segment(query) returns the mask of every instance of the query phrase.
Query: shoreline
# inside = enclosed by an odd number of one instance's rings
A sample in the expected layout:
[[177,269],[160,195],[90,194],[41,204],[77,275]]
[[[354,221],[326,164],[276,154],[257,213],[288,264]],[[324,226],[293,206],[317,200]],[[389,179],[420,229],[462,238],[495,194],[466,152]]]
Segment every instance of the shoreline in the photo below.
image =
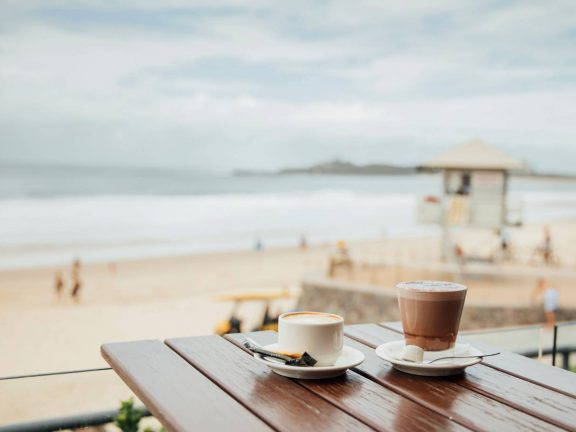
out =
[[[90,265],[103,265],[111,263],[126,263],[147,261],[179,259],[179,258],[236,254],[290,251],[301,248],[298,244],[299,238],[294,236],[294,242],[271,242],[272,246],[267,246],[261,251],[257,251],[246,245],[216,247],[205,249],[194,249],[185,246],[194,243],[136,241],[132,242],[106,245],[93,245],[89,244],[79,245],[43,245],[0,247],[0,272],[21,271],[27,270],[34,271],[40,269],[55,269],[69,266],[74,257],[79,257],[83,263]],[[103,251],[126,248],[136,248],[140,246],[153,246],[155,245],[162,247],[176,247],[172,250],[164,253],[153,252],[141,254],[112,255],[99,259],[89,259],[83,258],[82,253],[67,253],[68,259],[42,264],[32,262],[9,266],[2,265],[2,255],[9,255],[14,252],[23,252],[54,253],[66,248],[88,248],[92,251],[99,249]],[[392,233],[377,239],[371,236],[351,238],[344,236],[345,240],[351,244],[362,246],[389,240],[396,241],[426,237],[438,237],[440,232],[434,233],[435,227],[428,227],[408,233]],[[310,241],[306,249],[333,248],[337,240]],[[180,252],[174,252],[174,249],[180,249]],[[423,234],[423,230],[428,232]]]
[[[206,249],[193,249],[185,246],[193,243],[153,241],[138,241],[105,245],[87,244],[77,245],[69,244],[51,245],[47,244],[0,247],[0,273],[9,272],[47,270],[54,270],[68,267],[75,257],[79,257],[84,264],[91,265],[124,264],[140,262],[153,262],[157,260],[166,260],[210,256],[227,256],[233,254],[261,253],[299,250],[298,239],[295,235],[294,241],[282,244],[274,243],[261,251],[256,251],[245,244],[237,246],[217,246]],[[91,250],[112,250],[116,247],[120,249],[124,247],[133,248],[154,245],[167,247],[174,246],[180,246],[180,252],[168,251],[164,253],[151,252],[139,255],[135,254],[110,256],[99,259],[84,259],[81,253],[67,253],[68,258],[55,263],[38,264],[33,262],[10,266],[2,264],[2,257],[10,255],[14,252],[25,252],[52,253],[60,251],[64,248],[94,248]],[[411,232],[401,232],[385,231],[381,237],[369,236],[355,238],[342,236],[350,245],[362,248],[372,245],[388,242],[394,243],[409,240],[440,238],[441,233],[438,227],[430,225],[420,225]],[[576,217],[567,216],[548,221],[531,221],[520,227],[510,226],[509,230],[520,232],[526,229],[530,230],[536,227],[541,227],[549,225],[569,225],[576,222]],[[307,248],[311,250],[320,249],[329,250],[334,247],[336,240],[327,240],[310,242]],[[468,233],[488,232],[492,229],[471,228]]]

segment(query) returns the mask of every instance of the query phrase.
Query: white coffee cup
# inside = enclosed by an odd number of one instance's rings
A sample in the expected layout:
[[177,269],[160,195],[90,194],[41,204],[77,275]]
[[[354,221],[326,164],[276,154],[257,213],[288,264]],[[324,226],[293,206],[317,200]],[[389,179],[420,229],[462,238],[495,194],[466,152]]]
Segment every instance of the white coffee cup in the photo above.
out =
[[319,312],[309,312],[291,312],[282,314],[279,318],[278,339],[278,347],[279,351],[292,353],[302,353],[306,352],[316,359],[318,362],[316,366],[332,366],[341,354],[343,346],[343,317],[334,314]]

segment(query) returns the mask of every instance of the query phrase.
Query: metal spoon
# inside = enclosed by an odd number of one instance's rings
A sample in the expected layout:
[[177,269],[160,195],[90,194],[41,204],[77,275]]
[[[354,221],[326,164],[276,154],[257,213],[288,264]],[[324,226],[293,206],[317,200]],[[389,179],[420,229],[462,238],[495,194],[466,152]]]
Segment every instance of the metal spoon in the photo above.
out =
[[257,353],[263,356],[263,357],[267,357],[291,366],[298,366],[309,367],[314,366],[318,361],[308,354],[309,353],[304,352],[301,357],[295,358],[270,351],[265,349],[253,340],[247,337],[246,336],[243,345],[252,352]]
[[[434,363],[441,360],[454,359],[459,359],[478,358],[482,359],[485,357],[493,356],[501,354],[499,353],[501,352],[498,352],[494,353],[488,354],[469,356],[452,356],[442,357],[431,360],[424,362],[420,363],[426,365]],[[408,359],[401,359],[403,361],[407,361],[417,364],[419,363]]]

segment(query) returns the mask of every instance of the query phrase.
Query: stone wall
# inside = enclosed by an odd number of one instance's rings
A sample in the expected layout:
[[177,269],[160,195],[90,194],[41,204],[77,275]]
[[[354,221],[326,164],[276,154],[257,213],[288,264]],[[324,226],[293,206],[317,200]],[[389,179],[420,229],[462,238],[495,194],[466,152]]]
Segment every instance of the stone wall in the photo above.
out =
[[[371,285],[338,281],[322,278],[307,278],[302,281],[302,291],[298,304],[298,309],[303,310],[322,311],[335,313],[343,316],[348,324],[392,321],[400,320],[397,301],[394,291]],[[460,328],[464,330],[533,324],[545,322],[545,318],[542,306],[499,306],[471,301],[466,301]],[[558,321],[576,320],[576,309],[560,309],[557,313]]]

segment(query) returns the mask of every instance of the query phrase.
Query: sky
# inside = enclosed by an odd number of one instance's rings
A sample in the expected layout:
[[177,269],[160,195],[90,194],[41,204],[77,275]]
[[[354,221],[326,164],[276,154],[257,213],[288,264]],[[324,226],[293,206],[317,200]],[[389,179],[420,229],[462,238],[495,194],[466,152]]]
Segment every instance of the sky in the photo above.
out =
[[237,168],[270,169],[311,164],[339,158],[358,163],[417,164],[471,138],[481,138],[518,157],[539,171],[576,173],[576,1],[540,1],[320,1],[208,0],[192,1],[0,0],[0,162],[19,162],[192,168],[217,171]]

